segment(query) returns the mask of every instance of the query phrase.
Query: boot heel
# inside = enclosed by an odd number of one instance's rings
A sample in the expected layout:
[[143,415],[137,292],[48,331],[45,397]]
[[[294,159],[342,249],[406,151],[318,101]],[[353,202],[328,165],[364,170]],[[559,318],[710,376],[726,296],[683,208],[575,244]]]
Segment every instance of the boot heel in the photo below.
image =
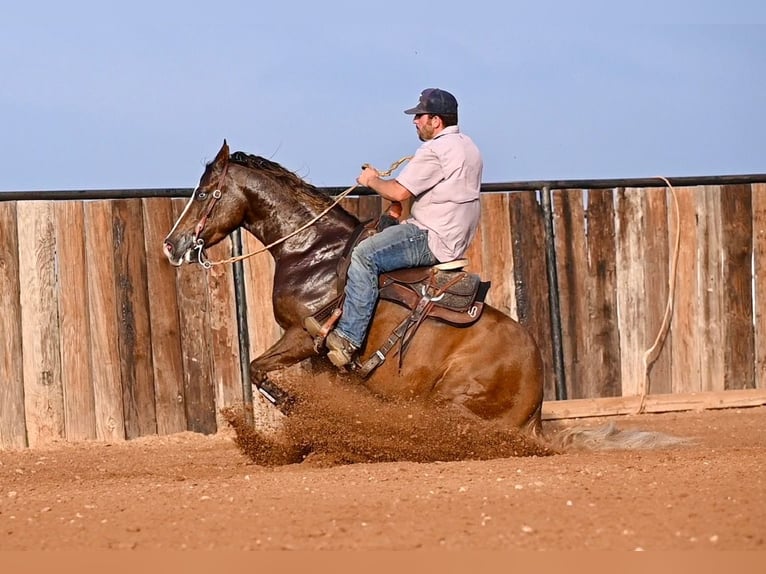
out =
[[338,350],[332,350],[327,353],[328,359],[338,368],[346,367],[351,361],[349,357],[342,351]]

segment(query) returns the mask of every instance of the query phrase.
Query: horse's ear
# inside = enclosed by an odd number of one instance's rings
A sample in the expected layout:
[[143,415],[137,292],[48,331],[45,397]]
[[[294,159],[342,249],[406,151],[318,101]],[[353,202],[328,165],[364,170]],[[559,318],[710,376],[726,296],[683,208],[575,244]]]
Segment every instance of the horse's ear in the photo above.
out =
[[223,144],[216,157],[215,160],[216,163],[220,162],[224,162],[228,161],[229,155],[229,148],[226,140],[224,138]]

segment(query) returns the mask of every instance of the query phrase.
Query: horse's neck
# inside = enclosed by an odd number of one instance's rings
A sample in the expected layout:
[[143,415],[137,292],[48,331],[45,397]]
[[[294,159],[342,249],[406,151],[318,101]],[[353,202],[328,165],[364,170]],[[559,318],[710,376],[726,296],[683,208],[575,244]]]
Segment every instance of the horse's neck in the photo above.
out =
[[324,209],[307,209],[305,205],[282,200],[279,205],[268,208],[269,216],[263,206],[256,206],[246,217],[242,226],[268,248],[277,263],[285,256],[293,260],[299,255],[304,261],[304,265],[318,259],[311,255],[321,251],[321,260],[330,259],[339,259],[345,246],[353,231],[359,224],[357,220],[338,207],[323,215]]

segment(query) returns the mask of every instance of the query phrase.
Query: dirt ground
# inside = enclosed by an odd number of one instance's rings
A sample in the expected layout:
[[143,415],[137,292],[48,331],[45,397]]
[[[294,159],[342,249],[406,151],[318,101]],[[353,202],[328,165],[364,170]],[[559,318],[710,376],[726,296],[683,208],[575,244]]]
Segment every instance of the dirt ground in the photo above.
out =
[[[651,450],[564,453],[550,456],[506,456],[484,460],[355,462],[341,464],[309,458],[300,464],[257,465],[236,446],[232,429],[210,437],[189,433],[110,444],[99,443],[59,444],[41,449],[0,452],[0,550],[161,549],[457,549],[766,550],[766,407],[623,417],[615,419],[619,427],[655,430],[695,439],[694,443]],[[556,434],[565,423],[546,423],[546,434]],[[576,424],[603,425],[606,419],[590,419]]]

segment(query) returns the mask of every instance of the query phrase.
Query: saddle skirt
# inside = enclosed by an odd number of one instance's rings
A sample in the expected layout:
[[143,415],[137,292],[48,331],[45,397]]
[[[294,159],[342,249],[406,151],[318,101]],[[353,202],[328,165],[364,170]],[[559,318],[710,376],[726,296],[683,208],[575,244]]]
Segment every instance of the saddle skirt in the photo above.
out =
[[478,275],[465,272],[462,268],[467,261],[459,260],[461,264],[450,263],[427,267],[405,268],[382,274],[379,278],[380,297],[414,310],[425,298],[430,304],[426,312],[428,317],[459,326],[470,325],[480,317],[484,306],[484,302],[490,283],[481,281]]

